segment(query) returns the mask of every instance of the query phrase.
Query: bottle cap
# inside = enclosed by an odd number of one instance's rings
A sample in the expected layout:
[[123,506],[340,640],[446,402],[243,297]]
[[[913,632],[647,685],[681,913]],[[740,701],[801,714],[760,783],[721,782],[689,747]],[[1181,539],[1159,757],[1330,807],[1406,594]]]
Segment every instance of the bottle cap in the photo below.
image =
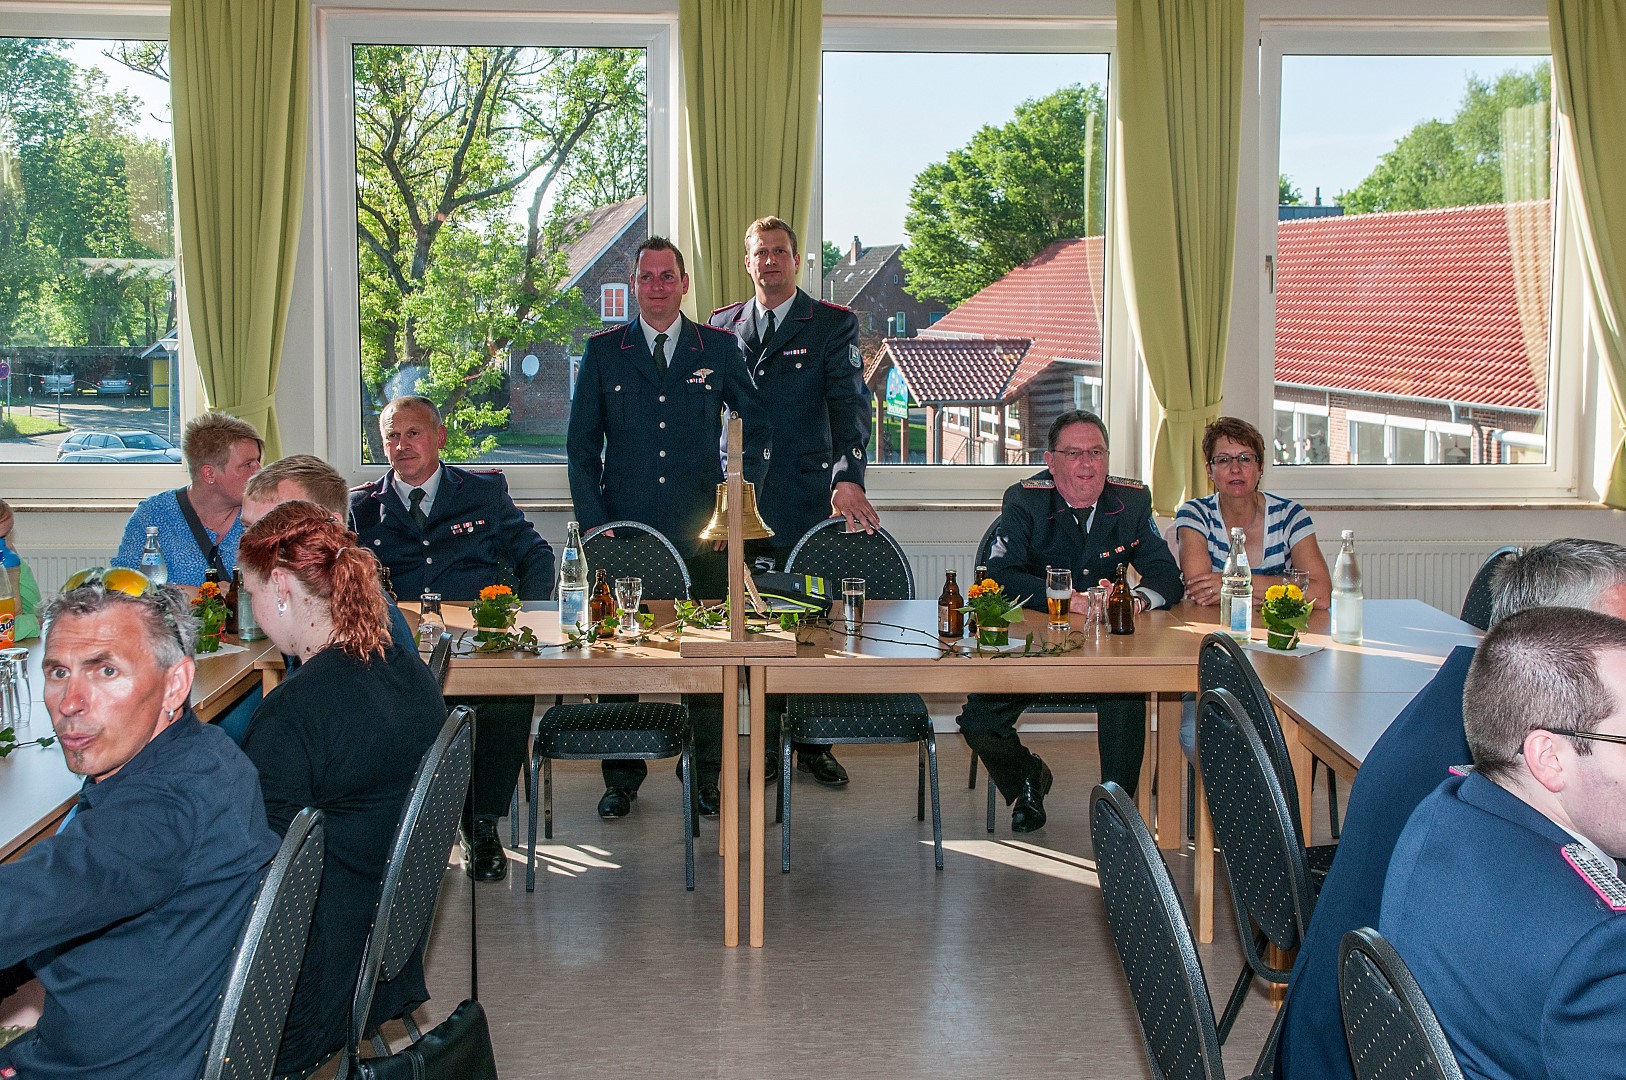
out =
[[1344,529],[1341,533],[1342,540],[1347,541],[1352,541],[1355,537],[1355,533],[1353,529]]

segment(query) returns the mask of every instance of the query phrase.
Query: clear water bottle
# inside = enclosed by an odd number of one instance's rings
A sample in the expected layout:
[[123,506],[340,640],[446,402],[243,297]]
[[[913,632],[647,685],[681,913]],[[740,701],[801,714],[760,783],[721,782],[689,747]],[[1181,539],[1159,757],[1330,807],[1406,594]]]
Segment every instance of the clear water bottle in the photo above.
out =
[[164,585],[168,583],[167,565],[159,543],[157,526],[148,526],[146,530],[145,542],[140,560],[140,571],[155,585]]
[[1363,636],[1363,591],[1361,574],[1354,544],[1354,531],[1347,529],[1341,532],[1342,546],[1336,559],[1332,575],[1331,615],[1332,637],[1337,642],[1347,644],[1360,644]]
[[420,602],[420,619],[418,628],[417,643],[419,651],[431,653],[445,629],[441,609],[441,596],[437,593],[423,593]]
[[252,642],[264,640],[267,636],[263,629],[259,627],[254,611],[252,594],[242,582],[242,568],[238,567],[234,572],[235,590],[237,597],[237,636],[241,642]]
[[1234,639],[1244,642],[1251,637],[1252,605],[1253,590],[1251,570],[1245,548],[1246,541],[1244,529],[1238,527],[1230,529],[1230,547],[1222,572],[1222,583],[1220,595],[1220,622],[1223,631]]
[[573,521],[568,524],[567,539],[560,558],[560,575],[558,591],[561,628],[566,634],[590,624],[589,601],[589,572],[583,549],[579,524]]

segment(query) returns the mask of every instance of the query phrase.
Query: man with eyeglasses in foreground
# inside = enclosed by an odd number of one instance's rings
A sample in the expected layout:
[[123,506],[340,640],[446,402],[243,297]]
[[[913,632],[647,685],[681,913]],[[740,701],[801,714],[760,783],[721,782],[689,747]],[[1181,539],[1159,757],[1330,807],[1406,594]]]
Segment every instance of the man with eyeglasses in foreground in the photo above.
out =
[[[1012,599],[1023,598],[1028,609],[1046,611],[1046,569],[1052,567],[1071,569],[1075,594],[1114,576],[1118,564],[1132,565],[1142,580],[1134,592],[1137,613],[1178,603],[1184,593],[1178,566],[1153,521],[1150,491],[1143,484],[1107,475],[1108,435],[1099,415],[1075,409],[1059,416],[1049,427],[1045,470],[1006,489],[988,566],[990,574]],[[1032,700],[1030,696],[973,694],[958,719],[961,730],[1012,810],[1011,829],[1018,833],[1034,832],[1046,823],[1044,800],[1054,777],[1046,764],[1022,745],[1013,725]],[[1096,708],[1103,781],[1115,781],[1133,796],[1144,752],[1146,697],[1140,694],[1068,695],[1070,701]]]
[[256,769],[225,733],[198,720],[187,705],[194,674],[195,623],[185,597],[174,587],[153,587],[136,571],[118,569],[83,576],[44,608],[44,700],[69,770],[86,778],[78,802],[58,831],[0,870],[0,969],[26,961],[46,991],[39,1025],[0,1049],[0,1074],[30,1078],[95,1076],[194,1077],[200,1073],[230,960],[263,871],[279,847],[267,823]]
[[1466,1077],[1518,1079],[1626,1077],[1626,897],[1615,860],[1626,855],[1626,621],[1579,608],[1539,608],[1512,615],[1493,627],[1476,652],[1468,675],[1462,705],[1474,770],[1448,778],[1418,806],[1402,832],[1389,868],[1378,928],[1405,960],[1438,1018]]
[[[1350,789],[1336,856],[1317,897],[1316,909],[1289,981],[1278,1051],[1278,1074],[1291,1080],[1355,1080],[1343,1030],[1337,968],[1341,937],[1351,929],[1377,925],[1388,871],[1398,838],[1415,808],[1457,767],[1473,759],[1464,724],[1464,689],[1476,649],[1460,645],[1450,653],[1432,680],[1402,710],[1367,755]],[[1514,613],[1537,607],[1585,608],[1626,619],[1626,547],[1598,540],[1559,539],[1503,560],[1491,581],[1492,628]]]

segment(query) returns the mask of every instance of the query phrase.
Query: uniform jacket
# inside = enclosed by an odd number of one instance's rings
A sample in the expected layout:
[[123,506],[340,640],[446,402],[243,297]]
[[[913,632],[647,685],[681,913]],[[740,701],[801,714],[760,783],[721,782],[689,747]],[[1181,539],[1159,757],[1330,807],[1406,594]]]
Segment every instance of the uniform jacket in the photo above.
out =
[[514,504],[500,472],[478,472],[442,465],[442,479],[425,526],[421,531],[392,485],[393,472],[351,492],[352,520],[359,538],[390,570],[396,595],[409,601],[427,592],[437,592],[446,600],[471,601],[489,584],[508,584],[523,600],[543,600],[553,597],[554,559],[551,548]]
[[1183,585],[1178,566],[1153,521],[1150,492],[1138,482],[1109,477],[1100,496],[1087,538],[1078,523],[1089,515],[1087,510],[1075,515],[1055,488],[1048,469],[1005,490],[998,529],[989,561],[989,572],[1012,598],[1026,598],[1026,607],[1044,611],[1047,566],[1071,568],[1075,589],[1084,589],[1104,578],[1112,579],[1120,562],[1135,567],[1145,587],[1160,594],[1165,605],[1172,605],[1183,597]]
[[[1614,910],[1564,853],[1573,838],[1527,803],[1478,774],[1450,777],[1416,809],[1402,834],[1389,869],[1378,928],[1403,957],[1433,1008],[1467,1078],[1530,1080],[1586,1077],[1592,1080],[1626,1077],[1626,912]],[[1620,880],[1606,869],[1606,883]]]
[[1343,1030],[1337,968],[1341,937],[1351,929],[1377,926],[1386,874],[1398,840],[1412,812],[1450,775],[1449,769],[1472,761],[1463,726],[1462,695],[1475,650],[1461,645],[1450,654],[1433,679],[1404,708],[1373,747],[1352,783],[1336,856],[1317,898],[1314,914],[1291,975],[1279,1048],[1279,1075],[1291,1080],[1355,1080]]
[[568,426],[568,474],[575,512],[584,531],[611,521],[636,520],[656,528],[684,552],[693,552],[715,504],[716,485],[725,479],[719,449],[724,405],[744,418],[743,478],[761,487],[769,464],[771,426],[732,336],[711,326],[702,326],[681,318],[675,344],[668,343],[669,362],[664,378],[658,375],[639,320],[588,338],[576,384]]
[[715,310],[710,325],[730,330],[765,402],[774,432],[773,460],[757,493],[759,510],[775,532],[774,545],[789,547],[812,526],[831,516],[831,489],[837,481],[851,481],[863,487],[871,427],[871,395],[863,379],[863,362],[857,346],[858,321],[848,308],[817,301],[799,288],[787,316],[768,343],[756,342],[754,302],[743,302]]

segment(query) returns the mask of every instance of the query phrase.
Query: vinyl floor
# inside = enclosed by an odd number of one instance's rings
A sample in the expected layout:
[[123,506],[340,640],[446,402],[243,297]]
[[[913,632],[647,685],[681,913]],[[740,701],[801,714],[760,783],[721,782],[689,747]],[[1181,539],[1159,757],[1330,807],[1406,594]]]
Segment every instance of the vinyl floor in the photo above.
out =
[[[837,748],[853,779],[847,789],[827,790],[800,773],[793,789],[793,871],[778,872],[778,832],[770,817],[766,949],[723,949],[716,819],[703,819],[696,891],[684,892],[679,786],[668,765],[656,763],[630,816],[606,823],[595,812],[602,785],[596,763],[555,763],[555,840],[540,852],[536,892],[524,889],[524,822],[507,881],[478,886],[480,996],[490,1015],[499,1068],[504,1080],[638,1076],[685,1078],[1052,1078],[1111,1080],[1150,1077],[1130,999],[1112,944],[1093,872],[1086,799],[1099,774],[1095,737],[1084,732],[1024,735],[1056,772],[1045,829],[1016,839],[1001,801],[995,834],[986,833],[984,788],[966,789],[969,752],[958,735],[939,735],[946,867],[934,870],[929,822],[915,821],[915,749],[896,745]],[[432,1002],[419,1015],[433,1024],[468,993],[470,880],[450,866],[427,959]],[[1242,964],[1230,908],[1221,895],[1215,943],[1198,949],[1219,1011]],[[1275,1013],[1271,1002],[1256,988],[1226,1048],[1228,1075],[1248,1074]],[[1190,903],[1190,847],[1169,860],[1176,883]]]

